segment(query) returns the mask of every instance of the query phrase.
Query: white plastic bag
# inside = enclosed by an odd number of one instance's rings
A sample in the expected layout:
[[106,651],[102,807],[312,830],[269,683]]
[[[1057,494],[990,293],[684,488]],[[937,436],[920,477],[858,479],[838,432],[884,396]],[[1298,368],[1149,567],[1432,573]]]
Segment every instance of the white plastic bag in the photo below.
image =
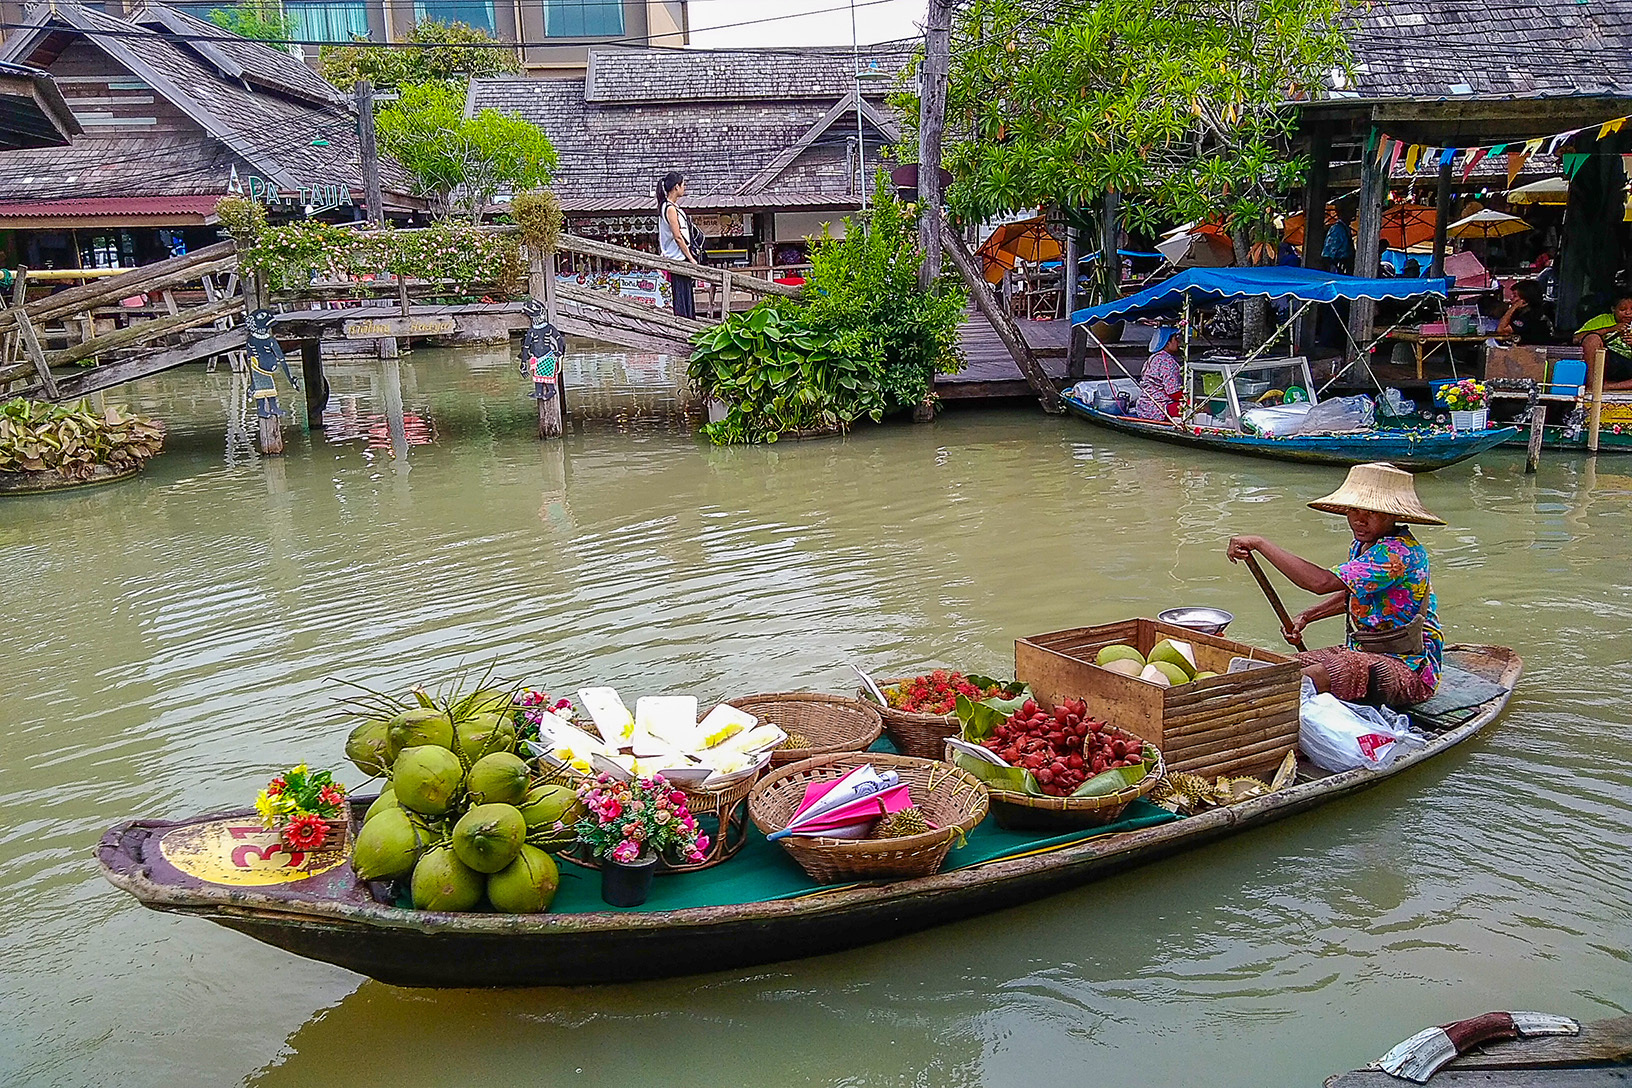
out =
[[1242,414],[1243,425],[1252,433],[1267,437],[1296,433],[1303,420],[1314,406],[1306,402],[1296,402],[1291,404],[1258,407],[1245,410]]
[[1403,751],[1426,745],[1426,739],[1411,729],[1407,716],[1388,709],[1344,703],[1328,692],[1304,699],[1300,707],[1299,747],[1307,758],[1317,766],[1333,773],[1359,768],[1376,769],[1388,767]]
[[1371,429],[1375,424],[1375,407],[1370,397],[1363,395],[1333,398],[1312,406],[1294,428],[1278,432],[1285,435],[1328,433],[1349,433]]

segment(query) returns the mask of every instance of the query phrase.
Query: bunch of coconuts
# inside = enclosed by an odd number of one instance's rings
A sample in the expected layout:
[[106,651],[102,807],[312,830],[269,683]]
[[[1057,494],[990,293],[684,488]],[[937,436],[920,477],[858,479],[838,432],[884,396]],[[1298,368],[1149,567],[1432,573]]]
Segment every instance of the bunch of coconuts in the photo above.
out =
[[360,880],[407,880],[416,909],[459,913],[488,908],[507,913],[540,913],[550,908],[560,877],[549,851],[564,849],[574,841],[573,826],[584,812],[573,789],[562,784],[534,782],[526,762],[516,754],[515,691],[482,689],[462,698],[438,702],[416,690],[417,705],[386,716],[371,716],[350,733],[345,755],[367,775],[388,777],[390,785],[368,809],[353,848],[352,866]]

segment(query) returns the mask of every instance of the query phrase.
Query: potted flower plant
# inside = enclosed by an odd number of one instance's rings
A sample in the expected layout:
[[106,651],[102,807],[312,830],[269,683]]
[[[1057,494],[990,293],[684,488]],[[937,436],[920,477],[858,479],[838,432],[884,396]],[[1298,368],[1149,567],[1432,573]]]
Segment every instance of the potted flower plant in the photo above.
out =
[[647,899],[660,857],[666,855],[677,860],[701,862],[710,842],[688,809],[685,794],[667,782],[662,775],[621,782],[604,773],[577,790],[588,813],[575,825],[579,840],[602,865],[602,900],[614,906],[638,906]]
[[1445,387],[1441,396],[1450,410],[1453,429],[1457,431],[1473,431],[1486,429],[1488,419],[1487,396],[1486,386],[1471,377]]
[[273,777],[258,795],[255,805],[266,829],[279,829],[282,843],[292,851],[310,852],[322,848],[332,835],[338,841],[344,838],[348,824],[345,814],[346,788],[333,780],[330,771],[313,772],[303,763]]

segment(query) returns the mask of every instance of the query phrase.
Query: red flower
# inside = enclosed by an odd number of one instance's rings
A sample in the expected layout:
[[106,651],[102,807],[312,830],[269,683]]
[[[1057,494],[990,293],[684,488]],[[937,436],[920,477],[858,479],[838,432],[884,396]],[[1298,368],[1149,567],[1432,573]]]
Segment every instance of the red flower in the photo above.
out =
[[326,839],[328,831],[327,825],[321,817],[311,814],[293,817],[283,830],[281,838],[284,844],[294,850],[308,852],[320,848]]
[[344,800],[344,794],[331,785],[324,785],[319,792],[319,798],[322,803],[337,808],[341,806]]
[[277,796],[282,794],[286,788],[286,782],[282,776],[272,778],[268,784],[267,789],[267,793],[271,796]]

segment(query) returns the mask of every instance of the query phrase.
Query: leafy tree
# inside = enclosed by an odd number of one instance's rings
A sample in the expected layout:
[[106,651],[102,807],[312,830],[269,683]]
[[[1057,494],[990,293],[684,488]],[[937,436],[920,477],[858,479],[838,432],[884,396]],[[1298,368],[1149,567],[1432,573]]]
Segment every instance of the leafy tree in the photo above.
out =
[[1165,221],[1221,217],[1235,237],[1238,253],[1267,234],[1282,197],[1300,181],[1307,163],[1288,151],[1293,118],[1285,103],[1306,96],[1349,57],[1340,22],[1344,0],[977,0],[963,9],[955,26],[947,114],[947,164],[955,177],[948,201],[970,219],[1057,203],[1068,208],[1094,207],[1108,191],[1120,194],[1120,213],[1131,226],[1150,229]]
[[557,161],[556,151],[542,130],[519,116],[485,108],[472,117],[463,116],[464,92],[455,86],[442,82],[400,85],[398,100],[384,104],[377,114],[376,131],[381,151],[394,157],[414,176],[419,193],[432,199],[441,215],[466,214],[478,222],[483,210],[502,189],[514,191],[544,187],[552,177]]
[[212,9],[208,14],[209,21],[229,32],[248,39],[266,41],[286,41],[294,37],[297,29],[297,21],[285,12],[276,0],[243,0],[232,7]]
[[336,86],[348,90],[360,79],[368,79],[377,87],[393,88],[405,85],[433,82],[467,83],[470,79],[520,71],[514,48],[501,43],[483,31],[461,23],[445,23],[425,18],[414,25],[405,41],[434,47],[430,48],[390,48],[367,44],[325,45],[319,50],[319,69],[324,78]]

